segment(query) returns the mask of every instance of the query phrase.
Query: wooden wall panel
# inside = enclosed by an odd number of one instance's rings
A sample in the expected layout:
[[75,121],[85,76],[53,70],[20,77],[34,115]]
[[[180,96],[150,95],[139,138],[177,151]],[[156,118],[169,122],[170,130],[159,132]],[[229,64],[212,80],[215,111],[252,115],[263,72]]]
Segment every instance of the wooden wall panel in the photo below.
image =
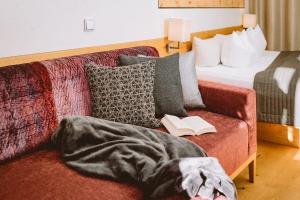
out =
[[[25,55],[9,57],[0,58],[0,67],[31,62],[51,59],[76,55],[98,52],[130,47],[146,45],[155,47],[159,52],[162,57],[177,51],[167,52],[166,46],[168,42],[167,38],[158,38],[156,39],[148,40],[131,42],[127,43],[115,44],[102,46],[98,46],[85,48],[73,49],[60,51],[50,52],[39,53],[37,54]],[[236,26],[234,27],[230,27],[219,29],[207,31],[193,33],[191,37],[199,37],[203,39],[210,38],[217,34],[229,34],[233,32],[233,31],[242,30],[242,26]],[[191,42],[187,42],[180,45],[182,46],[179,52],[185,52],[191,49],[192,44]]]
[[218,8],[216,7],[223,8],[244,8],[245,6],[245,0],[159,0],[159,7],[162,8],[197,8],[201,7],[206,8]]
[[245,7],[245,0],[232,0],[233,2],[233,7]]

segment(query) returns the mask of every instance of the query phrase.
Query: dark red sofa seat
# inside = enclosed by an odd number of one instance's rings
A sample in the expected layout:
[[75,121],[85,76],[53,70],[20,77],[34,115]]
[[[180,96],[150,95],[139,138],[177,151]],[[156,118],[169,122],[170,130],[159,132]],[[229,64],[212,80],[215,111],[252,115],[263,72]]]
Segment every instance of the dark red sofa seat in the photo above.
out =
[[[142,199],[142,192],[135,186],[129,185],[125,183],[121,183],[82,176],[75,171],[65,166],[58,153],[54,150],[48,147],[43,147],[42,149],[29,152],[14,159],[2,162],[0,166],[0,199],[7,199],[11,200],[24,199],[50,199],[67,200],[72,199],[76,200],[85,199],[113,200],[118,199],[127,200]],[[253,90],[245,89],[208,82],[200,81],[199,86],[205,103],[207,107],[205,110],[198,109],[189,111],[189,115],[199,115],[211,123],[215,125],[218,131],[217,133],[201,135],[202,136],[186,137],[204,148],[210,156],[217,157],[226,171],[229,175],[236,171],[246,160],[256,152],[256,116],[255,93]],[[114,67],[118,64],[117,59],[118,54],[123,53],[129,55],[135,55],[140,54],[158,56],[156,49],[149,47],[137,47],[137,48],[85,55],[34,63],[30,64],[32,67],[44,69],[48,71],[51,84],[54,106],[53,110],[57,121],[65,116],[77,114],[89,115],[91,110],[91,106],[85,104],[90,103],[90,97],[87,88],[87,84],[83,67],[85,63],[93,61],[99,64],[109,65]],[[168,198],[169,200],[186,199],[181,196],[176,196]],[[27,135],[35,136],[34,130]],[[36,143],[36,147],[40,146]]]
[[[67,200],[71,199],[108,200],[113,200],[120,199],[125,200],[142,199],[142,193],[135,187],[131,185],[112,182],[113,181],[102,180],[83,176],[65,166],[58,153],[54,150],[42,150],[25,156],[21,158],[8,163],[0,167],[0,199],[8,199],[12,200],[25,199],[49,199]],[[195,115],[199,114],[210,122],[215,124],[219,132],[215,134],[209,134],[198,137],[187,137],[187,138],[200,145],[207,150],[209,155],[218,157],[226,170],[230,173],[246,161],[248,157],[248,131],[247,124],[241,120],[205,111],[192,111],[188,114]],[[183,197],[172,197],[171,199],[186,199]],[[231,130],[229,133],[227,130]]]

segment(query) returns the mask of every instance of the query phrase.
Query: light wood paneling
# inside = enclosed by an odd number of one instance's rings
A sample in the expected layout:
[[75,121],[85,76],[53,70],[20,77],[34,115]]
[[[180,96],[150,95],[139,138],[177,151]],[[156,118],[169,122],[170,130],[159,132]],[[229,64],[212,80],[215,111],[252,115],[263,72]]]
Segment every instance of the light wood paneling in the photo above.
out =
[[[166,45],[168,41],[167,38],[159,38],[157,39],[139,41],[127,43],[107,45],[105,46],[99,46],[84,48],[75,49],[67,50],[52,52],[41,53],[28,55],[16,56],[12,57],[0,58],[0,67],[18,64],[27,63],[31,62],[57,58],[70,56],[105,51],[116,49],[125,48],[144,45],[151,46],[157,48],[161,56],[165,56],[169,54],[169,52],[167,52]],[[193,33],[191,37],[199,37],[205,39],[212,37],[217,34],[229,34],[236,30],[240,30],[243,28],[240,26],[236,26],[234,27],[230,27],[208,31]],[[191,42],[187,42],[182,44],[182,49],[181,47],[180,52],[185,52],[191,49]],[[177,52],[174,51],[170,53]]]
[[240,8],[245,7],[245,1],[243,0],[232,0],[232,4],[233,6],[231,7],[239,7]]
[[300,129],[292,126],[283,125],[277,124],[263,123],[259,122],[257,126],[258,132],[258,139],[265,141],[273,142],[273,143],[285,145],[300,148]]
[[162,8],[197,8],[201,7],[206,8],[231,8],[244,8],[245,6],[245,0],[159,0],[159,7]]
[[258,142],[257,163],[257,174],[255,184],[249,183],[248,178],[248,170],[244,170],[234,181],[238,190],[239,200],[300,200],[300,149],[293,148],[285,146],[264,142]]
[[221,3],[222,7],[228,7],[226,8],[233,7],[233,0],[220,0],[220,5]]
[[91,53],[111,50],[132,47],[136,46],[147,45],[152,46],[156,48],[161,52],[167,51],[166,50],[164,44],[166,44],[167,40],[166,38],[160,38],[158,39],[148,40],[132,42],[119,44],[115,44],[102,46],[98,46],[92,47],[82,48],[66,50],[50,52],[41,53],[26,55],[16,56],[10,57],[0,58],[0,67],[11,65],[26,63],[37,61],[52,59],[63,57],[65,57],[75,55],[79,55]]

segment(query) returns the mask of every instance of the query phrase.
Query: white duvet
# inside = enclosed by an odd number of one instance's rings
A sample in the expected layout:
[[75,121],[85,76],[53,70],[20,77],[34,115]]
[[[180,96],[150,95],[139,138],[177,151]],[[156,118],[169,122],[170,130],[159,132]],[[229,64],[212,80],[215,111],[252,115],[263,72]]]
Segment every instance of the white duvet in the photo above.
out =
[[[254,80],[256,73],[263,71],[271,65],[273,61],[277,58],[280,52],[276,51],[265,51],[263,56],[251,66],[246,67],[240,66],[242,67],[232,67],[221,65],[221,64],[215,67],[196,67],[198,80],[203,80],[212,81],[225,84],[248,88],[253,88]],[[295,116],[294,127],[300,127],[300,105],[296,103],[300,101],[300,81],[299,81],[296,88],[295,109]]]

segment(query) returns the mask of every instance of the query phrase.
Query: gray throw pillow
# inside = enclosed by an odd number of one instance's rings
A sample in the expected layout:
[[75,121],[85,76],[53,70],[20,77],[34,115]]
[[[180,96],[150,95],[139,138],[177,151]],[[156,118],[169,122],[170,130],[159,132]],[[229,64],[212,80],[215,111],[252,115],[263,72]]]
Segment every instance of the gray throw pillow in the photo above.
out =
[[175,116],[184,117],[188,115],[184,107],[182,88],[180,75],[179,68],[179,54],[175,54],[170,56],[158,58],[139,57],[127,56],[123,55],[119,56],[120,64],[123,65],[130,65],[139,63],[151,60],[156,60],[155,74],[154,87],[155,111],[156,117],[162,117],[166,114],[175,115]]
[[155,61],[149,61],[133,65],[116,68],[98,66],[94,64],[88,64],[86,67],[86,71],[89,83],[92,98],[93,108],[93,116],[99,118],[117,122],[136,125],[151,128],[155,128],[160,126],[160,121],[155,118],[155,104],[153,94],[155,70]]
[[201,94],[198,87],[198,82],[196,73],[195,62],[195,53],[192,51],[186,53],[180,54],[179,63],[179,67],[181,79],[181,81],[183,93],[184,104],[186,108],[194,108],[205,107],[205,106],[203,102]]

